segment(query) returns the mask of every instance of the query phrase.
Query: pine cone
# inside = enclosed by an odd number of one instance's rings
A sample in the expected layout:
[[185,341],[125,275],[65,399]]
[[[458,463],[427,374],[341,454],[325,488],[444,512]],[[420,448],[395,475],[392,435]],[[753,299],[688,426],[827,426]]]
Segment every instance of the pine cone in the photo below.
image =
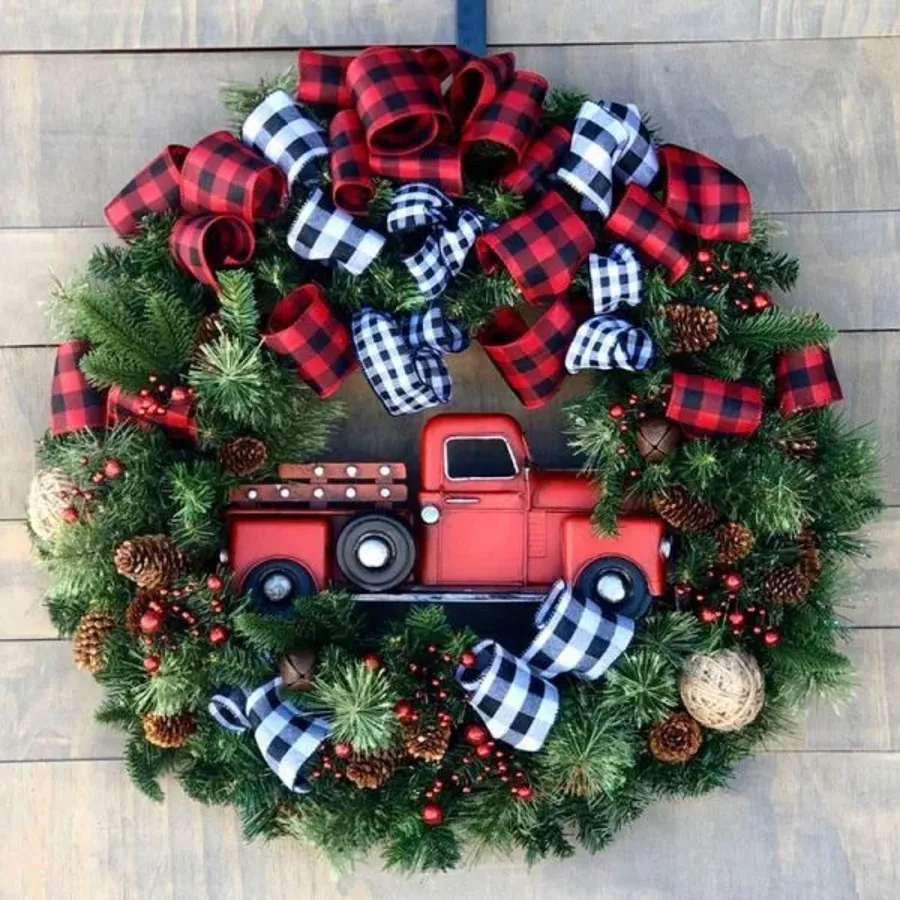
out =
[[648,739],[648,746],[652,755],[661,762],[668,764],[686,763],[696,755],[702,745],[702,731],[698,722],[685,712],[677,712],[651,726]]
[[115,620],[106,613],[96,612],[88,612],[81,618],[73,638],[73,648],[74,660],[77,668],[96,674],[104,670],[105,664],[103,651],[106,639],[115,627]]
[[395,772],[400,755],[399,751],[391,749],[383,752],[367,755],[353,755],[348,762],[346,770],[346,776],[358,789],[376,789],[381,787]]
[[802,573],[812,582],[820,575],[822,568],[822,560],[816,537],[813,532],[807,531],[802,533],[798,539],[799,549],[797,565]]
[[151,600],[156,599],[156,592],[140,589],[126,607],[124,624],[126,632],[133,637],[141,634],[140,622],[142,617],[147,610]]
[[784,438],[776,441],[776,445],[785,453],[796,458],[809,460],[814,458],[818,448],[818,444],[815,438],[792,439]]
[[195,361],[199,360],[201,347],[218,338],[221,333],[221,328],[220,317],[218,313],[213,313],[205,316],[200,320],[194,332],[192,340],[191,358]]
[[673,304],[665,308],[665,314],[671,329],[672,352],[698,352],[716,341],[718,336],[718,317],[714,311],[705,307],[682,304]]
[[810,580],[799,564],[773,569],[763,575],[762,586],[765,597],[772,602],[790,605],[802,603],[806,598],[811,586]]
[[268,455],[265,443],[261,440],[248,436],[239,436],[228,441],[221,449],[219,455],[220,463],[231,473],[240,477],[250,476],[266,463]]
[[152,589],[168,585],[181,573],[185,565],[184,555],[177,549],[169,536],[160,534],[139,536],[124,542],[115,550],[114,561],[118,572],[143,587]]
[[726,522],[718,527],[715,534],[718,547],[717,562],[721,564],[729,564],[737,562],[749,555],[755,545],[755,535],[744,525],[737,522]]
[[411,757],[428,762],[438,762],[442,760],[448,748],[450,739],[450,730],[449,726],[413,724],[404,729],[404,735],[406,751]]
[[172,716],[165,716],[153,714],[144,714],[143,719],[143,728],[145,737],[148,742],[164,749],[174,749],[183,746],[195,730],[195,721],[193,715],[188,712]]
[[683,486],[676,485],[665,489],[653,499],[653,505],[658,515],[673,528],[687,532],[703,530],[713,524],[718,517],[718,513],[712,505],[691,496]]

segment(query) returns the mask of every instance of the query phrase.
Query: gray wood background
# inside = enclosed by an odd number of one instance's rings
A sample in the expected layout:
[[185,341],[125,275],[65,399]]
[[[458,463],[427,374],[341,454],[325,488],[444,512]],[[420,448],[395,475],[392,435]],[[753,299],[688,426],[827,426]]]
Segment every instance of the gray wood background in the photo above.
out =
[[[225,119],[215,97],[221,82],[277,72],[291,64],[297,45],[353,49],[371,43],[453,42],[454,4],[437,0],[125,0],[0,0],[0,347],[0,705],[7,723],[0,730],[0,899],[195,898],[393,898],[479,896],[502,898],[881,898],[895,897],[900,879],[900,609],[897,598],[900,509],[898,385],[900,366],[900,7],[898,0],[643,0],[562,0],[553,4],[489,0],[489,38],[494,47],[515,47],[521,64],[600,96],[640,103],[670,138],[705,150],[748,178],[757,206],[777,214],[787,229],[781,245],[803,256],[804,274],[790,302],[818,309],[842,330],[835,354],[853,420],[871,424],[883,443],[885,494],[893,508],[871,531],[873,554],[848,588],[859,689],[855,702],[843,711],[815,708],[798,734],[741,767],[729,789],[711,797],[654,808],[603,855],[525,868],[520,860],[485,860],[476,868],[423,881],[381,873],[376,863],[339,877],[311,852],[289,843],[244,846],[231,811],[202,809],[171,787],[166,805],[155,806],[131,789],[122,768],[120,739],[91,722],[96,686],[71,666],[68,645],[56,639],[39,602],[44,581],[31,564],[22,520],[34,440],[46,426],[52,349],[42,310],[51,271],[63,276],[84,262],[93,243],[109,237],[100,216],[103,202],[165,142],[189,143]],[[345,427],[337,452],[372,457],[411,456],[419,422],[388,423],[357,380],[343,391],[355,414],[367,416],[366,428]],[[461,409],[514,409],[499,380],[473,352],[455,363]],[[557,405],[522,418],[545,463],[565,460]]]

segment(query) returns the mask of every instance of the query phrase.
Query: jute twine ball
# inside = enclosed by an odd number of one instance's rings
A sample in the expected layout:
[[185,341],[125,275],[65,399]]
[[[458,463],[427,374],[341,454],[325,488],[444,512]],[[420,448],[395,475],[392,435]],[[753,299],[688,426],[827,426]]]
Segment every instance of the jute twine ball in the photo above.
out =
[[748,654],[730,650],[722,650],[711,653],[694,654],[687,659],[680,680],[680,692],[683,703],[689,714],[703,726],[716,731],[735,731],[752,722],[760,712],[764,701],[764,680],[762,672],[756,660]]
[[65,473],[57,468],[37,471],[31,482],[28,499],[28,517],[30,526],[36,535],[43,541],[52,541],[64,524],[62,513],[71,503],[75,486]]

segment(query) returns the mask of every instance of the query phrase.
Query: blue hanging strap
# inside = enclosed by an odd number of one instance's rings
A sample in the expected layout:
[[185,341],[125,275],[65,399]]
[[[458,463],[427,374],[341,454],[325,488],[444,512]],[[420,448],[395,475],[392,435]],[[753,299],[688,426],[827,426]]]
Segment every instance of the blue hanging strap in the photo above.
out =
[[457,22],[456,43],[457,47],[479,57],[486,54],[487,39],[486,22],[486,0],[457,0]]

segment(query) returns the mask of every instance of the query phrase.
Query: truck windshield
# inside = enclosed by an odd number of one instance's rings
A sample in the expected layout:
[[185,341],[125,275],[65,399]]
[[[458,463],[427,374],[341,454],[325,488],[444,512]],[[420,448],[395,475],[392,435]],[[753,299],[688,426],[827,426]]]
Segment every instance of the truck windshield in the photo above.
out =
[[514,478],[518,473],[518,467],[511,449],[504,437],[468,437],[466,438],[450,438],[445,443],[445,468],[447,477],[451,480],[506,479]]

